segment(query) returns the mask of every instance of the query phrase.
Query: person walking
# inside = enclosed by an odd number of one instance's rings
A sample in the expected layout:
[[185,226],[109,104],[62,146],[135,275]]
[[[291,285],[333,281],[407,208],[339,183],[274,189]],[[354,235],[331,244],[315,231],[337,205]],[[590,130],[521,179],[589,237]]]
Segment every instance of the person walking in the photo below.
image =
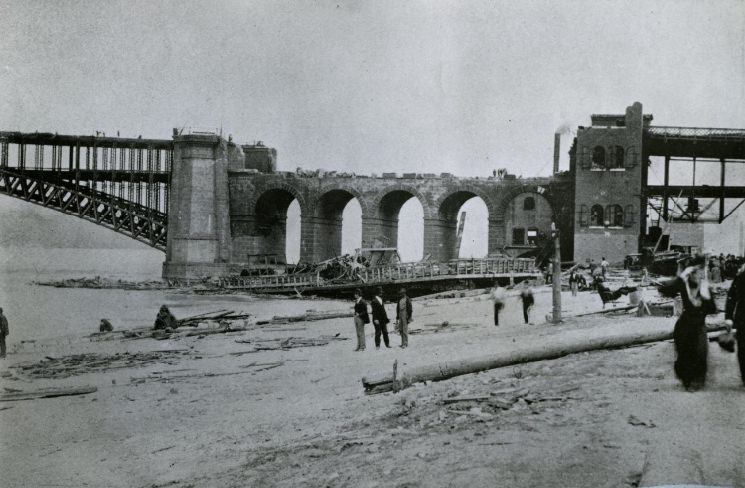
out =
[[676,353],[676,359],[674,369],[676,376],[680,379],[687,391],[697,391],[705,385],[708,363],[708,341],[705,320],[706,315],[716,313],[717,310],[704,275],[705,259],[699,256],[680,263],[688,266],[675,278],[659,286],[658,290],[663,296],[674,297],[680,293],[684,311],[675,323],[673,337]]
[[411,300],[409,298],[406,293],[406,289],[402,288],[399,292],[399,299],[397,305],[397,325],[401,338],[401,348],[406,348],[408,345],[408,324],[412,321],[413,311]]
[[4,316],[2,307],[0,309],[0,359],[5,358],[6,356],[6,338],[9,334],[9,326],[7,318]]
[[745,266],[742,266],[739,270],[732,283],[728,292],[725,309],[725,323],[727,327],[727,332],[731,333],[733,324],[736,325],[737,331],[736,335],[737,341],[737,354],[742,382],[745,387]]
[[569,283],[572,295],[576,297],[578,292],[579,284],[579,277],[577,273],[573,270],[570,272],[569,279]]
[[504,308],[505,296],[505,290],[497,284],[492,292],[492,298],[494,309],[494,325],[499,327],[499,312]]
[[600,265],[600,266],[603,279],[605,279],[610,265],[608,261],[603,256]]
[[529,313],[532,308],[534,304],[534,297],[531,288],[527,282],[523,284],[520,294],[520,297],[522,302],[522,306],[524,319],[525,324],[529,324]]
[[389,320],[384,305],[382,287],[377,287],[375,296],[371,302],[372,314],[372,318],[375,329],[375,343],[376,349],[380,349],[380,344],[381,334],[386,348],[390,348],[387,326]]
[[362,297],[361,289],[356,289],[354,293],[355,298],[354,311],[354,320],[357,338],[357,347],[353,352],[364,351],[366,347],[365,342],[364,325],[370,323],[366,301]]

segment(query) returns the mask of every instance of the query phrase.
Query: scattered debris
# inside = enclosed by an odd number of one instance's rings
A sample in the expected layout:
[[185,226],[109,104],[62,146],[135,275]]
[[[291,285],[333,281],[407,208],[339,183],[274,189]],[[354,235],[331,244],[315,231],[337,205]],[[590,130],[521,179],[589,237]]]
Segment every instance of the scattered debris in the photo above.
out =
[[88,386],[83,387],[63,388],[48,388],[31,391],[26,391],[0,394],[0,401],[15,401],[28,400],[42,398],[51,398],[65,396],[82,395],[92,393],[97,391],[97,387]]
[[99,275],[92,278],[84,277],[50,281],[37,281],[33,282],[34,285],[43,286],[48,286],[60,288],[80,288],[103,289],[144,290],[158,290],[176,288],[171,284],[164,281],[147,281],[137,282],[122,280],[114,280],[107,278],[103,278]]
[[656,426],[652,421],[648,421],[646,422],[639,419],[633,415],[628,416],[628,423],[635,426],[643,426],[651,428],[657,427]]
[[[311,347],[328,345],[331,341],[339,341],[348,340],[348,338],[339,336],[339,334],[332,336],[322,336],[316,339],[312,338],[298,338],[294,337],[271,339],[259,339],[235,340],[235,343],[254,344],[254,350],[249,352],[255,352],[271,350],[289,350],[295,348]],[[247,351],[241,353],[249,353]]]
[[126,352],[113,355],[107,355],[91,353],[73,355],[60,358],[47,357],[46,359],[36,362],[29,362],[19,363],[10,367],[16,369],[18,373],[31,378],[49,378],[53,379],[64,378],[76,375],[110,370],[115,369],[142,366],[155,363],[164,364],[176,364],[175,360],[191,353],[191,350],[166,350],[132,353]]

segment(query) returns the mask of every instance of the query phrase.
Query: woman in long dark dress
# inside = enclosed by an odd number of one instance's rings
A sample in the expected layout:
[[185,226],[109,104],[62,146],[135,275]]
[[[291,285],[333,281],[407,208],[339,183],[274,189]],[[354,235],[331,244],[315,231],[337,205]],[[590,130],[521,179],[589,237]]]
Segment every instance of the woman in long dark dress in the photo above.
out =
[[666,296],[673,297],[680,294],[683,306],[683,312],[676,322],[673,335],[676,352],[676,359],[674,367],[675,373],[688,391],[696,391],[704,386],[707,370],[708,342],[706,332],[705,319],[706,315],[716,313],[717,309],[709,291],[708,283],[704,275],[705,262],[703,258],[694,258],[688,261],[688,266],[674,279],[664,284],[659,287],[660,293]]

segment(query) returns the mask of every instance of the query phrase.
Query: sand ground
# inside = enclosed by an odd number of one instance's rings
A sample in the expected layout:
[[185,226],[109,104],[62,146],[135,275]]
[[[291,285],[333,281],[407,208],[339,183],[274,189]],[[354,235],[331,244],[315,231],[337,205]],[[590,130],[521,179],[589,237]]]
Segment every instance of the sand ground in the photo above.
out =
[[[638,318],[624,314],[573,318],[556,327],[538,319],[550,311],[550,293],[539,293],[532,325],[524,325],[516,298],[508,303],[500,327],[492,326],[492,304],[484,297],[416,301],[409,348],[374,349],[371,326],[367,331],[367,351],[356,353],[351,319],[337,319],[260,328],[244,332],[163,340],[94,340],[78,337],[25,344],[0,364],[0,387],[19,390],[91,385],[99,389],[88,395],[0,403],[0,457],[3,461],[2,486],[217,487],[303,486],[424,487],[621,487],[636,486],[649,463],[674,465],[660,470],[670,483],[686,481],[673,478],[693,469],[708,486],[745,486],[745,390],[739,377],[735,355],[710,345],[710,376],[705,390],[694,393],[684,391],[672,374],[673,346],[669,341],[618,350],[584,353],[414,386],[397,393],[364,395],[360,377],[390,371],[395,359],[401,368],[503,352],[528,344],[549,344],[637,331],[672,330],[673,318]],[[36,378],[18,365],[89,352],[107,360],[69,371],[64,378]],[[349,338],[322,346],[248,353],[271,338],[336,336]],[[489,395],[500,390],[521,398],[510,406],[479,402],[444,403],[456,395]],[[601,308],[598,295],[582,294],[577,298],[563,294],[566,315]],[[392,344],[398,346],[399,336],[391,335]]]

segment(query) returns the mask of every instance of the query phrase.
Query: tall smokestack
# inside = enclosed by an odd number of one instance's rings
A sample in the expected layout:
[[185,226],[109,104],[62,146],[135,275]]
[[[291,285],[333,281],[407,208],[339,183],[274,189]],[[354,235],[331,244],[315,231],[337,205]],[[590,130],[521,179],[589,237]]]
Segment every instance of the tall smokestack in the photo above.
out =
[[555,133],[554,146],[553,173],[555,174],[559,172],[560,149],[561,133],[557,132]]

